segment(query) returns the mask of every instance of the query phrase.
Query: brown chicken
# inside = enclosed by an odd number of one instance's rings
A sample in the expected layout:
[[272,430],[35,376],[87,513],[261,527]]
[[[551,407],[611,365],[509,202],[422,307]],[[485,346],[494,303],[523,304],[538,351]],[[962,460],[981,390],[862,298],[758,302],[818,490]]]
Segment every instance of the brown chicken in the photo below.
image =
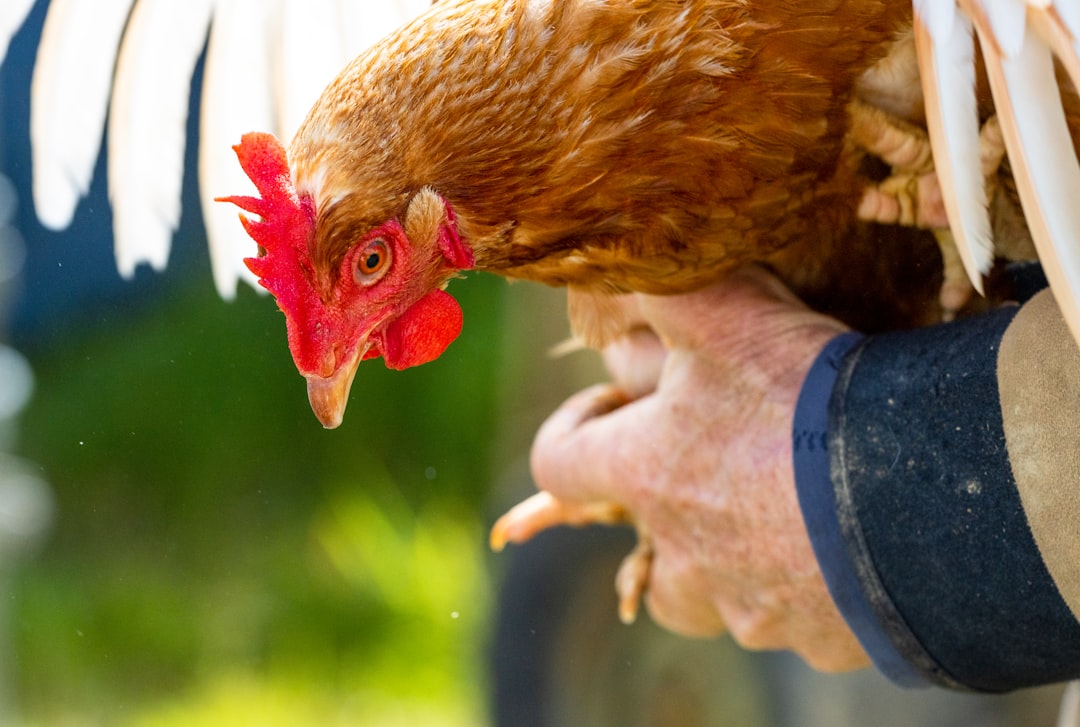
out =
[[[867,181],[858,168],[862,157],[846,140],[848,104],[863,73],[886,54],[899,30],[911,25],[906,3],[869,0],[824,3],[810,12],[801,4],[737,0],[568,0],[556,3],[516,0],[446,1],[356,59],[322,95],[291,144],[288,168],[254,171],[252,157],[264,159],[270,139],[250,136],[237,151],[268,201],[275,173],[291,178],[302,214],[295,229],[255,232],[266,256],[251,264],[286,312],[294,358],[309,383],[314,411],[327,427],[339,423],[352,376],[360,359],[381,355],[396,369],[433,359],[453,339],[460,314],[441,290],[458,270],[471,268],[563,286],[590,296],[629,290],[663,294],[691,290],[746,262],[768,262],[812,301],[844,313],[866,308],[866,282],[849,274],[855,268],[893,288],[918,259],[920,277],[933,279],[932,256],[912,254],[910,245],[867,244],[871,228],[856,221],[856,209]],[[895,324],[901,295],[881,294],[878,324]],[[238,202],[268,221],[278,211],[272,203]],[[299,252],[300,268],[273,267],[273,259]],[[601,325],[582,331],[591,343],[607,338]],[[438,315],[437,333],[424,332],[427,315]],[[920,317],[916,299],[899,317]],[[298,302],[281,300],[284,287]]]
[[[339,425],[359,361],[381,355],[392,369],[436,359],[461,330],[461,310],[443,288],[460,270],[472,269],[570,287],[572,323],[587,342],[597,345],[620,333],[624,324],[605,301],[615,292],[678,293],[702,286],[751,261],[771,266],[807,301],[864,329],[920,324],[939,317],[940,264],[932,235],[912,229],[859,222],[857,208],[876,170],[849,137],[849,107],[864,85],[880,90],[873,67],[910,38],[911,7],[901,0],[835,0],[809,5],[768,0],[448,0],[358,57],[324,92],[291,144],[288,155],[267,135],[247,135],[236,151],[263,198],[228,198],[263,220],[244,220],[262,254],[248,263],[285,312],[290,347],[318,419],[328,428]],[[616,505],[570,510],[542,500],[539,507],[516,515],[539,526],[558,520],[620,519]]]

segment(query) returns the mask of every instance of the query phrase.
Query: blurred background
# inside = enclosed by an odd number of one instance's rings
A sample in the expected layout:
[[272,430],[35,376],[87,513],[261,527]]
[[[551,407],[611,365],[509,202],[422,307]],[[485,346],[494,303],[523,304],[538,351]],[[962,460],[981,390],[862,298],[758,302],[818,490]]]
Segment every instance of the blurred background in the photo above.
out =
[[726,640],[699,642],[669,636],[644,619],[629,629],[617,623],[613,587],[614,568],[633,542],[628,532],[598,529],[548,532],[531,545],[494,557],[486,549],[487,527],[501,511],[532,490],[527,473],[527,447],[538,424],[569,393],[600,376],[596,360],[585,354],[551,360],[544,352],[567,334],[562,292],[475,275],[452,284],[467,321],[462,336],[438,361],[395,373],[372,361],[360,369],[344,426],[325,432],[314,418],[286,346],[283,320],[270,299],[242,286],[236,300],[224,303],[214,291],[195,191],[199,67],[196,71],[182,221],[165,274],[140,270],[132,282],[116,275],[102,157],[90,191],[67,232],[42,229],[30,201],[29,86],[46,2],[38,2],[0,69],[0,574],[0,726],[332,725],[394,726],[723,725],[1052,724],[1060,689],[1034,690],[1007,698],[896,690],[872,673],[823,678],[787,655],[746,654]]

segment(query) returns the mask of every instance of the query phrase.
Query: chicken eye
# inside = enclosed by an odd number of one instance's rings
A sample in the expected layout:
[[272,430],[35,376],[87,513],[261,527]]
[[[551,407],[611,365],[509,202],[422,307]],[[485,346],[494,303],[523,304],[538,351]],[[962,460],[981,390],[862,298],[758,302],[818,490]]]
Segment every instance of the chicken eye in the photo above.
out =
[[375,239],[368,243],[364,249],[358,255],[354,270],[354,278],[358,284],[366,286],[377,282],[388,270],[391,257],[390,249],[383,239]]

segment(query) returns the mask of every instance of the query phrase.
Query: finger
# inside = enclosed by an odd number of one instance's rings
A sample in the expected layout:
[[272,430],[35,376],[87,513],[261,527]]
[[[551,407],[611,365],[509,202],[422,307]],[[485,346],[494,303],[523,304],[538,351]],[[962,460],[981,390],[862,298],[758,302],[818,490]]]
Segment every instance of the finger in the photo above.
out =
[[586,389],[571,397],[544,422],[537,434],[531,451],[531,467],[536,484],[562,501],[592,501],[611,500],[619,503],[621,498],[614,496],[613,474],[635,437],[636,410],[627,412],[628,408],[636,406],[620,388],[607,384],[601,384]]
[[840,673],[865,668],[873,663],[854,635],[849,633],[830,633],[826,636],[817,636],[808,638],[805,643],[796,642],[793,648],[810,666],[819,671],[829,673]]
[[640,327],[632,330],[606,346],[603,351],[603,358],[613,380],[626,394],[631,399],[637,399],[655,390],[667,355],[667,350],[656,334],[649,328]]
[[650,616],[656,623],[673,632],[687,637],[714,637],[726,631],[725,624],[711,598],[708,589],[708,580],[693,567],[681,567],[678,562],[662,551],[653,558],[650,578],[645,595],[645,603]]
[[778,650],[792,647],[791,634],[787,633],[793,616],[778,609],[776,605],[767,601],[768,591],[757,593],[749,592],[726,598],[721,610],[728,629],[734,639],[744,648],[750,650]]

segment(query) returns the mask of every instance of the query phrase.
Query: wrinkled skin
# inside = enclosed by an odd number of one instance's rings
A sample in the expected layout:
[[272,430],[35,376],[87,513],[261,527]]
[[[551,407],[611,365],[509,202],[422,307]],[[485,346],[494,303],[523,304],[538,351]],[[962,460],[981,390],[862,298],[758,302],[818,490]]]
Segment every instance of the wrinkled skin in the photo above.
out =
[[[608,349],[605,357],[617,384],[596,386],[571,397],[540,429],[531,455],[537,484],[562,500],[613,501],[626,508],[641,531],[653,540],[654,554],[645,602],[653,619],[675,632],[697,636],[712,636],[727,630],[748,649],[792,649],[818,670],[839,671],[867,666],[869,660],[832,602],[811,549],[797,501],[792,463],[791,432],[794,408],[804,375],[826,342],[845,328],[839,322],[808,310],[773,277],[752,267],[700,292],[671,297],[637,296],[639,314],[649,326]],[[643,372],[652,372],[656,389],[628,403],[622,380],[641,393]]]

